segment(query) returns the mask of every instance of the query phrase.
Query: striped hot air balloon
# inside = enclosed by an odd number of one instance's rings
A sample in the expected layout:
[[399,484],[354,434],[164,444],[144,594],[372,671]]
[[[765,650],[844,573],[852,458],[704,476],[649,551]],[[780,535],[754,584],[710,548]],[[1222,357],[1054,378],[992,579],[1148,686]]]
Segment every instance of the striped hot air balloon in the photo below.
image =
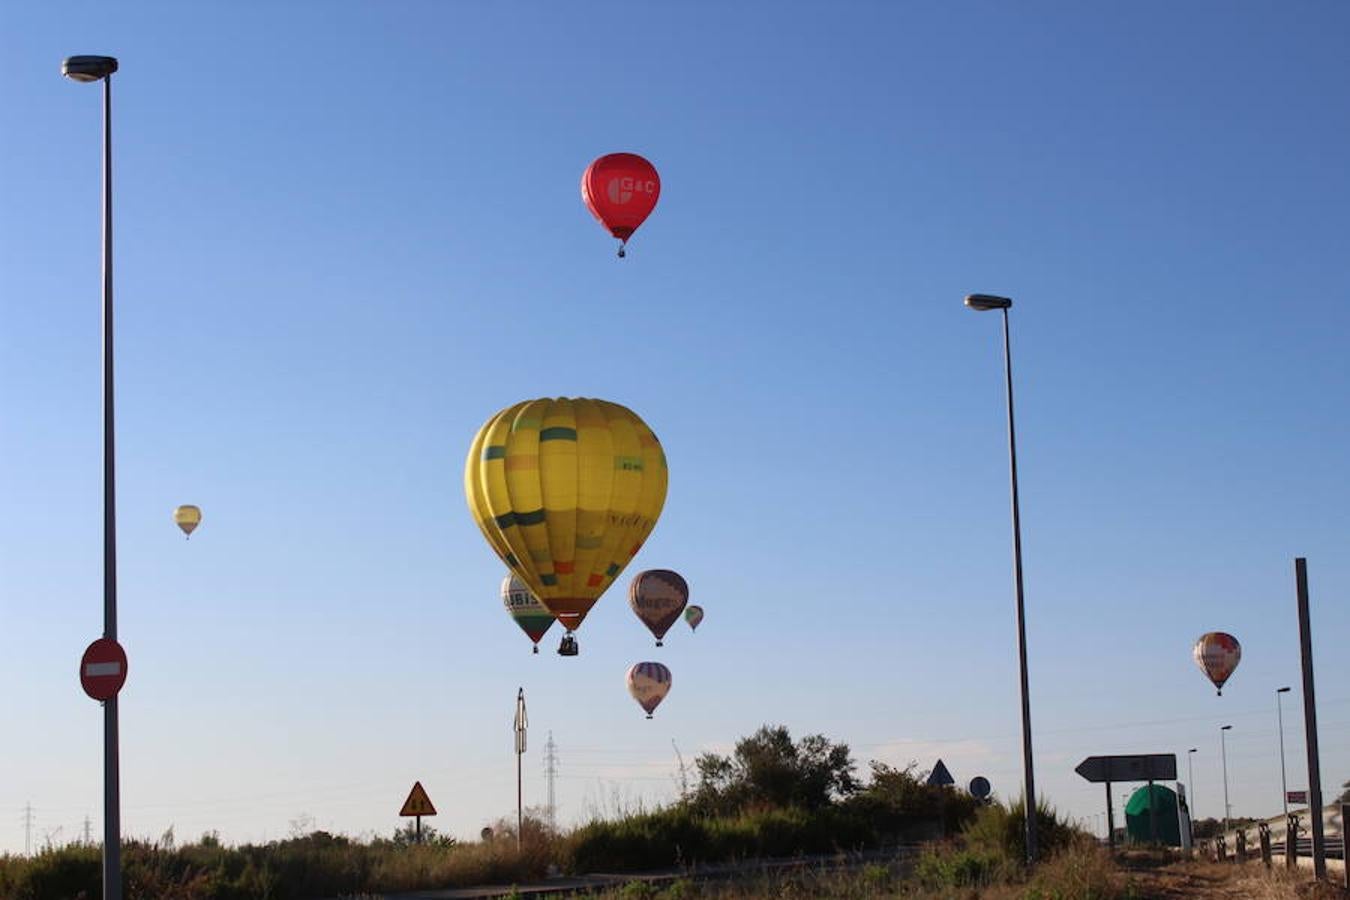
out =
[[534,644],[533,653],[538,653],[537,644],[555,621],[553,614],[535,597],[526,584],[513,574],[508,574],[503,580],[501,586],[501,595],[505,608],[513,620]]
[[648,720],[652,718],[652,714],[669,692],[672,682],[670,670],[664,665],[658,662],[641,662],[632,666],[628,671],[626,680],[630,694],[646,712]]
[[1196,642],[1193,649],[1193,656],[1197,665],[1214,684],[1220,697],[1224,685],[1234,672],[1241,658],[1241,648],[1237,639],[1229,634],[1221,632],[1212,632],[1202,635]]
[[498,412],[483,425],[471,444],[465,469],[465,488],[469,509],[491,547],[568,630],[566,640],[645,542],[663,507],[667,486],[666,460],[659,441],[641,418],[625,407],[602,400],[558,398],[523,401]]

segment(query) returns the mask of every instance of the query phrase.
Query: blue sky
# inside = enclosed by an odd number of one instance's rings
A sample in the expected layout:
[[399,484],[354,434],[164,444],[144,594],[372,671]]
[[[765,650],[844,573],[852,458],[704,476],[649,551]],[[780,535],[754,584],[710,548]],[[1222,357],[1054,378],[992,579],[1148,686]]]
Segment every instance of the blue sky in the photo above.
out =
[[[765,721],[850,742],[860,760],[946,762],[960,782],[984,773],[1000,795],[1016,794],[1021,772],[998,320],[961,307],[972,290],[1012,295],[1033,712],[1040,791],[1071,815],[1100,812],[1102,793],[1071,772],[1090,753],[1197,752],[1197,812],[1221,812],[1218,725],[1230,722],[1229,777],[1234,814],[1272,815],[1279,800],[1274,688],[1295,685],[1285,713],[1291,787],[1305,787],[1292,557],[1310,558],[1325,785],[1350,778],[1350,698],[1331,666],[1348,634],[1350,284],[1345,35],[1350,11],[1338,4],[683,4],[319,4],[6,7],[0,29],[0,629],[0,849],[23,849],[22,806],[59,842],[101,811],[100,712],[76,685],[77,656],[100,631],[99,92],[59,77],[64,55],[107,52],[122,59],[114,84],[121,632],[132,670],[123,702],[123,818],[128,834],[274,838],[301,817],[346,833],[389,832],[412,780],[423,781],[447,830],[465,837],[514,808],[510,722],[516,687],[525,686],[533,725],[526,802],[542,802],[541,746],[550,729],[559,747],[562,820],[670,797],[676,756],[730,745]],[[581,657],[533,656],[496,599],[501,570],[467,514],[460,485],[464,453],[477,426],[510,402],[543,395],[598,396],[633,407],[662,438],[672,467],[667,510],[634,566],[682,571],[708,620],[657,650],[616,591],[585,622]],[[621,262],[578,198],[579,173],[595,155],[643,152],[663,174],[662,201]],[[1242,639],[1245,661],[1217,699],[1188,655],[1195,636],[1218,628]],[[624,670],[642,658],[668,663],[675,687],[651,723],[623,691]],[[185,501],[203,507],[205,524],[184,543],[169,514]]]

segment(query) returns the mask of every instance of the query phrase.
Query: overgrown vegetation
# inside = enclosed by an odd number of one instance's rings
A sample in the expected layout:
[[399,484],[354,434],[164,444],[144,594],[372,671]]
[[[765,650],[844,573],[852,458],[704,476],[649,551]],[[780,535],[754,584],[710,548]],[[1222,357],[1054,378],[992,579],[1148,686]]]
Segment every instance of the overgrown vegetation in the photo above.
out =
[[[192,844],[175,846],[169,834],[159,842],[127,842],[123,858],[127,900],[285,900],[490,883],[511,884],[541,879],[548,872],[627,872],[767,857],[786,857],[870,849],[964,833],[956,847],[926,856],[919,866],[920,880],[936,885],[977,884],[1012,876],[1019,868],[1023,816],[1019,807],[981,806],[964,792],[928,785],[913,765],[901,768],[873,762],[868,777],[860,778],[848,747],[813,734],[795,741],[785,727],[765,727],[738,742],[731,755],[705,754],[696,759],[696,783],[683,782],[682,797],[667,807],[594,821],[565,834],[552,833],[539,821],[527,818],[522,852],[517,853],[513,821],[498,823],[492,838],[466,844],[424,833],[424,844],[414,844],[406,826],[389,839],[360,842],[321,831],[263,845],[223,846],[211,834]],[[66,847],[27,858],[0,856],[0,897],[18,900],[60,900],[100,895],[100,856],[97,847]],[[1070,830],[1048,810],[1040,810],[1042,843],[1048,853],[1070,844]],[[864,870],[877,890],[894,875],[887,866]]]

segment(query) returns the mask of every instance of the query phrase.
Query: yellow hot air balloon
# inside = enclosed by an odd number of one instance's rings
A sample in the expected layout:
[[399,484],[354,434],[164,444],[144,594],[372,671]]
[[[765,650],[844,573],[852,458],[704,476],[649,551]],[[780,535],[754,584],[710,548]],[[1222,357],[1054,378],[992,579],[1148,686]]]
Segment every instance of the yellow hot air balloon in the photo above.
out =
[[200,523],[202,518],[201,510],[196,505],[180,505],[174,510],[173,517],[175,522],[182,531],[188,536],[195,530]]
[[569,631],[559,652],[569,656],[576,651],[571,633],[642,546],[660,515],[667,489],[667,464],[660,443],[642,419],[624,406],[597,399],[547,398],[516,403],[492,416],[477,433],[470,448],[465,469],[465,489],[469,509],[492,548]]

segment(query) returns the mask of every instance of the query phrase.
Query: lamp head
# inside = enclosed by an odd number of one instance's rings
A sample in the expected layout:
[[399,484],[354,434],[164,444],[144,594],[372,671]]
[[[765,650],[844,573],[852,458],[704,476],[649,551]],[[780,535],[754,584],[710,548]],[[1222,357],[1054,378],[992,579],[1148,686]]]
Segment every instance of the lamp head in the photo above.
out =
[[986,311],[998,309],[1009,310],[1013,301],[1009,298],[986,294],[971,294],[966,297],[964,302],[967,307],[977,311]]
[[118,70],[118,61],[115,57],[92,55],[78,55],[66,58],[62,64],[62,74],[66,77],[78,82],[87,83],[102,80]]
[[1282,687],[1277,689],[1277,694],[1289,692],[1291,691],[1291,688],[1286,686],[1287,687]]

